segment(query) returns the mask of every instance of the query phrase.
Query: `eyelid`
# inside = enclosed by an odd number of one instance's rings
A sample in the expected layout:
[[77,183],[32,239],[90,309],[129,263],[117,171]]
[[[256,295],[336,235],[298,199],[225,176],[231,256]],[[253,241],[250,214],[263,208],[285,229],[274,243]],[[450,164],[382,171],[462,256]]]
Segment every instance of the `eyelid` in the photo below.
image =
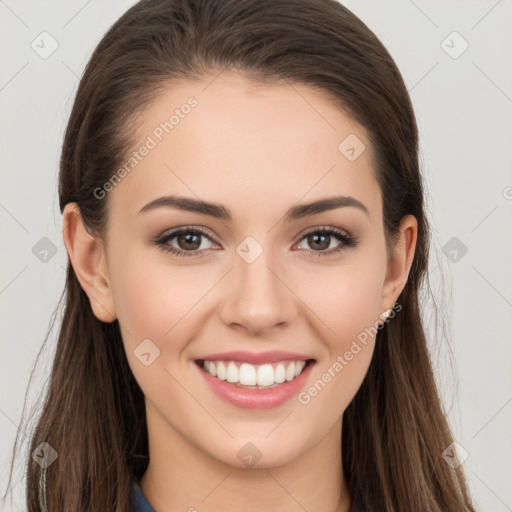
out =
[[[206,249],[191,251],[186,251],[169,246],[165,247],[167,242],[184,233],[194,232],[208,239],[214,244],[222,248],[222,245],[216,241],[216,236],[212,236],[210,230],[202,226],[188,225],[168,229],[151,241],[151,243],[170,253],[181,256],[198,257],[204,256]],[[304,250],[312,255],[319,256],[326,256],[333,255],[338,252],[358,246],[359,238],[354,236],[348,231],[344,229],[329,225],[321,225],[308,228],[295,237],[294,247],[310,234],[322,232],[338,239],[342,246],[338,249],[333,249],[326,251],[320,251]]]
[[339,228],[335,226],[329,225],[320,225],[310,228],[308,228],[303,231],[297,236],[299,241],[304,237],[311,233],[314,233],[319,231],[330,230],[334,230],[341,233],[348,238],[356,240],[356,237],[352,236],[352,234],[347,230],[343,228]]
[[[151,242],[155,244],[163,244],[173,239],[183,233],[195,232],[208,239],[214,244],[222,247],[222,245],[216,240],[216,236],[211,234],[213,233],[209,229],[202,226],[190,225],[185,225],[173,228],[167,229],[161,234],[154,238]],[[192,254],[195,252],[188,251]],[[199,250],[194,253],[199,253]]]
[[[155,237],[154,241],[161,240],[171,235],[175,236],[179,235],[182,231],[198,231],[208,237],[210,240],[218,245],[222,245],[216,239],[216,235],[213,235],[211,230],[203,226],[197,225],[186,225],[182,226],[167,229],[156,237]],[[308,234],[324,230],[334,230],[342,232],[346,237],[357,241],[357,238],[353,236],[348,230],[329,225],[317,225],[303,230],[303,231],[289,240],[291,242],[300,241]]]
[[176,235],[183,231],[196,231],[200,232],[213,239],[216,235],[213,235],[211,230],[203,226],[197,225],[185,225],[181,226],[177,226],[173,228],[169,228],[155,238],[161,239],[166,237],[170,235],[176,236]]

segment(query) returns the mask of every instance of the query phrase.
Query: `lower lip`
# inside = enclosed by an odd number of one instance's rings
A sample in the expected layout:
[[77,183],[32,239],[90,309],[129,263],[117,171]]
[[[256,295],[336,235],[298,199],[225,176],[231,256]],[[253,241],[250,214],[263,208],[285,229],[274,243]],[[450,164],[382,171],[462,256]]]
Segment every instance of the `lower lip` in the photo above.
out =
[[279,406],[291,398],[299,392],[304,385],[315,362],[310,362],[303,370],[300,375],[291,381],[287,381],[275,387],[266,389],[246,389],[235,385],[226,381],[222,381],[201,369],[197,363],[194,363],[198,370],[212,390],[220,397],[232,404],[240,408],[253,409],[267,409]]

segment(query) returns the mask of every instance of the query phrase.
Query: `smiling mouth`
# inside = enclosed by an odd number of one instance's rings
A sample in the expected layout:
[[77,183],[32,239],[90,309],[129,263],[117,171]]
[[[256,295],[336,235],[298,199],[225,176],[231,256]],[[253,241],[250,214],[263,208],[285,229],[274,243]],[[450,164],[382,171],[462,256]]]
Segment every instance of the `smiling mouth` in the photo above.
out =
[[304,369],[314,363],[316,359],[300,360],[289,360],[263,364],[259,365],[254,365],[237,361],[211,361],[199,359],[194,362],[199,366],[201,370],[222,381],[228,382],[238,387],[249,389],[267,389],[279,386],[284,383],[292,381],[302,373]]

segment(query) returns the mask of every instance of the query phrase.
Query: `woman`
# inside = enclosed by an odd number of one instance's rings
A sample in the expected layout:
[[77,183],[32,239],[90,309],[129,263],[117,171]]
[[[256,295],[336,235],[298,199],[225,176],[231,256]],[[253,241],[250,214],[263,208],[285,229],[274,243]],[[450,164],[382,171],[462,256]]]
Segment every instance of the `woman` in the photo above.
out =
[[69,256],[65,310],[46,401],[33,436],[27,468],[27,507],[29,511],[227,510],[390,511],[474,512],[461,465],[447,463],[442,454],[454,442],[438,396],[423,330],[418,297],[428,263],[429,229],[425,215],[416,123],[408,93],[394,61],[375,35],[351,12],[333,0],[142,0],[126,12],[100,41],[82,77],[65,136],[61,161],[59,193],[64,239]]

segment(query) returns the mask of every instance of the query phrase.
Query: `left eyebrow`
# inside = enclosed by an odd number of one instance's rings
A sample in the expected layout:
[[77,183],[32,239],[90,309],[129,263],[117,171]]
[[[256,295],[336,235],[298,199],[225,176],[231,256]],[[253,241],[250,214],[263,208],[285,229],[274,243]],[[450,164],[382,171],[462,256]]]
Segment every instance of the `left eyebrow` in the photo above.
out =
[[[222,205],[182,196],[170,195],[157,198],[144,206],[137,214],[141,214],[161,207],[174,208],[202,214],[223,220],[232,221],[233,216],[229,210]],[[369,216],[369,212],[366,206],[352,196],[336,196],[318,200],[308,203],[294,206],[289,209],[284,216],[284,220],[288,222],[333,209],[345,207],[354,207],[364,212]]]
[[364,212],[369,216],[369,212],[366,206],[352,196],[336,196],[318,200],[308,203],[295,206],[289,209],[283,218],[287,222],[302,218],[306,216],[312,215],[339,208],[348,207],[354,207]]

